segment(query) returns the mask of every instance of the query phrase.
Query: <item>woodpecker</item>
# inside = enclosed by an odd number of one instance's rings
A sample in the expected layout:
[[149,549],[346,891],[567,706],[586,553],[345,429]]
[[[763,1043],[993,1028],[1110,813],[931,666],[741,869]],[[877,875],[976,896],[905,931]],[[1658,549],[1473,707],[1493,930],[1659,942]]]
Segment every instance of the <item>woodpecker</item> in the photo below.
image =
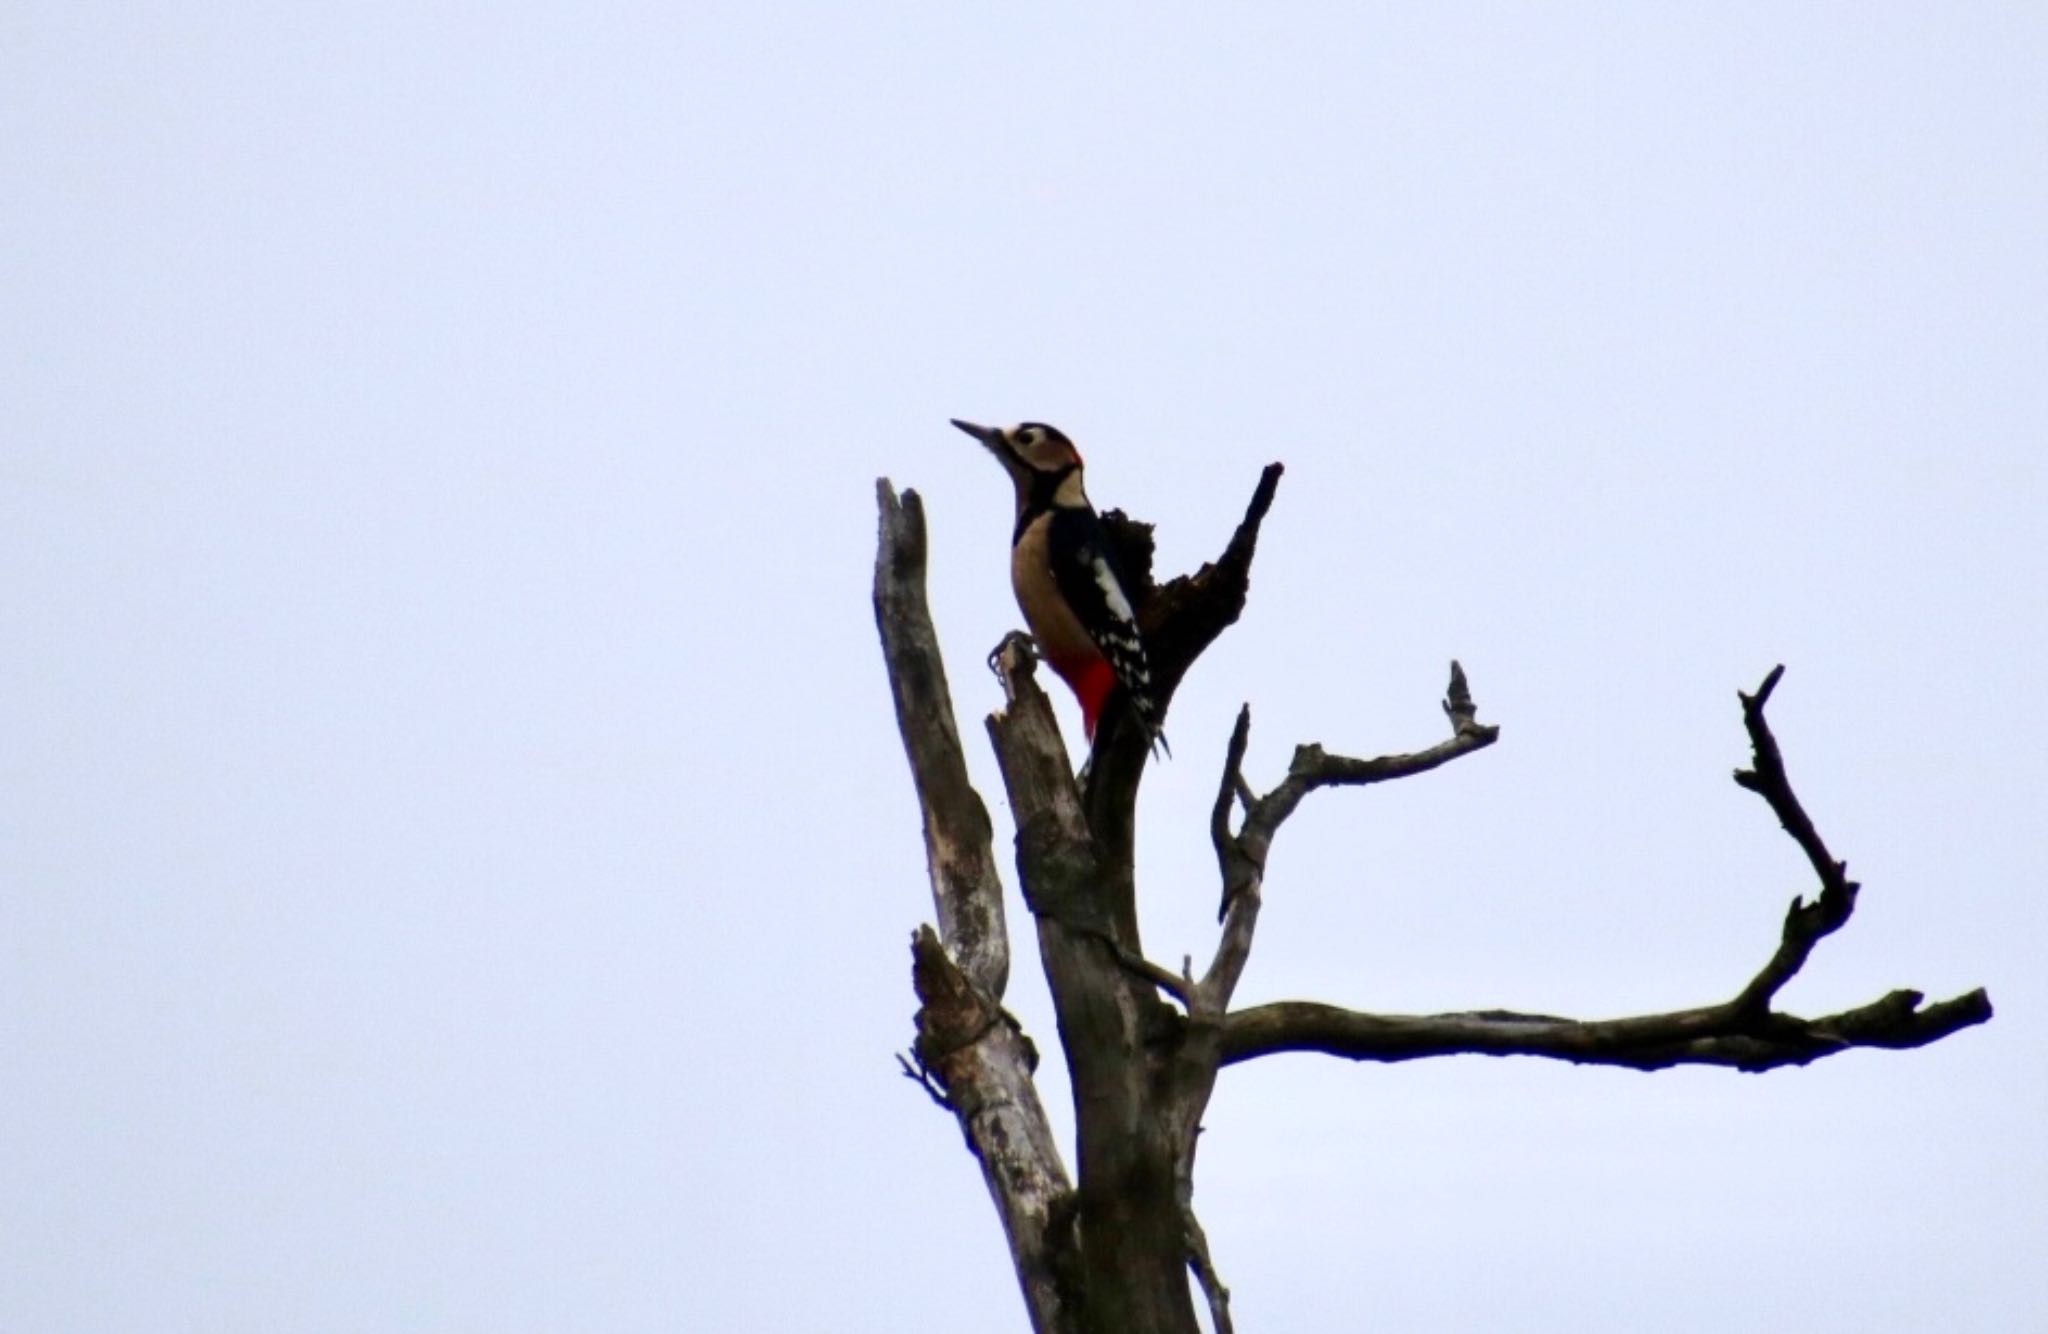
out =
[[953,419],[952,425],[981,442],[1010,473],[1016,495],[1016,521],[1012,536],[1011,571],[1013,590],[1042,658],[1066,681],[1080,702],[1086,735],[1092,744],[1100,718],[1118,687],[1156,750],[1167,750],[1145,650],[1135,616],[1097,514],[1084,492],[1082,458],[1067,436],[1044,423],[1028,422],[1004,430]]

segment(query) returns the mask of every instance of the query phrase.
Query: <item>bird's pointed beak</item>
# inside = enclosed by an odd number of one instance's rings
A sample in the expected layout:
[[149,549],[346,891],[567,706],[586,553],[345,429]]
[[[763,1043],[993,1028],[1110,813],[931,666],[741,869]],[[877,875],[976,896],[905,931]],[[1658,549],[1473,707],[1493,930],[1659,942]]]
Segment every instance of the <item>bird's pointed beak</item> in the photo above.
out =
[[950,419],[952,425],[974,438],[987,448],[1001,456],[1006,456],[1008,452],[1003,432],[999,429],[979,425],[959,419]]

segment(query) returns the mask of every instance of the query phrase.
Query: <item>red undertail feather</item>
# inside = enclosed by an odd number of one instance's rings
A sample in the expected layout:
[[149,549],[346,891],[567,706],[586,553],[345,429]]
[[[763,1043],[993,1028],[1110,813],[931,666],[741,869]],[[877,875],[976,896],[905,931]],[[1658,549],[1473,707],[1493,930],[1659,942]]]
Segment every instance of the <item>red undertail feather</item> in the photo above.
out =
[[1084,730],[1087,739],[1092,742],[1099,719],[1110,695],[1118,685],[1114,669],[1104,657],[1094,656],[1076,660],[1049,660],[1052,667],[1068,684],[1075,694],[1083,712]]

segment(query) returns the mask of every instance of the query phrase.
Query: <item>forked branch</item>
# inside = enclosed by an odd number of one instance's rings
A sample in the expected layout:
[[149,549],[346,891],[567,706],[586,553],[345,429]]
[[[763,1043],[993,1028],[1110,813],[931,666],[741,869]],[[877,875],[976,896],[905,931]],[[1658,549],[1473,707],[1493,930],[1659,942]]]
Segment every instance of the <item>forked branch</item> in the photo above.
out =
[[[1216,1015],[1224,1012],[1250,954],[1260,903],[1264,868],[1277,830],[1309,793],[1323,787],[1381,782],[1419,774],[1492,744],[1499,736],[1499,726],[1479,724],[1464,671],[1454,659],[1443,709],[1454,731],[1450,739],[1420,752],[1359,759],[1326,753],[1318,744],[1297,747],[1286,778],[1264,797],[1255,796],[1242,770],[1250,729],[1249,705],[1242,707],[1229,741],[1209,829],[1224,888],[1218,917],[1223,929],[1216,956],[1197,992],[1197,1006]],[[1242,825],[1233,833],[1230,818],[1233,805],[1243,807]]]
[[[1494,1011],[1419,1016],[1373,1015],[1317,1003],[1287,1002],[1253,1007],[1226,1016],[1222,1042],[1225,1065],[1283,1051],[1311,1051],[1353,1059],[1388,1062],[1454,1054],[1527,1055],[1647,1070],[1682,1064],[1720,1065],[1755,1071],[1805,1063],[1851,1049],[1919,1047],[1991,1018],[1991,1004],[1982,988],[1930,1005],[1917,991],[1898,989],[1864,1006],[1810,1020],[1770,1009],[1775,994],[1801,969],[1818,941],[1847,923],[1859,888],[1846,874],[1846,864],[1833,858],[1790,786],[1780,750],[1765,717],[1765,706],[1783,674],[1782,665],[1771,672],[1755,695],[1740,694],[1754,765],[1735,774],[1738,784],[1763,796],[1814,867],[1822,888],[1813,903],[1796,897],[1785,921],[1779,946],[1762,971],[1729,1002],[1695,1009],[1603,1021],[1579,1021],[1544,1015]],[[1353,761],[1335,767],[1350,776],[1370,772]],[[1328,771],[1312,759],[1308,772]]]
[[1785,672],[1782,664],[1773,668],[1754,695],[1738,692],[1753,753],[1752,768],[1734,772],[1734,782],[1764,798],[1787,832],[1806,855],[1822,885],[1819,897],[1810,903],[1795,895],[1786,915],[1780,945],[1769,962],[1734,1002],[1746,1014],[1765,1014],[1777,992],[1800,970],[1818,941],[1843,926],[1853,913],[1860,884],[1847,878],[1847,862],[1834,859],[1790,786],[1780,749],[1765,719],[1765,706]]

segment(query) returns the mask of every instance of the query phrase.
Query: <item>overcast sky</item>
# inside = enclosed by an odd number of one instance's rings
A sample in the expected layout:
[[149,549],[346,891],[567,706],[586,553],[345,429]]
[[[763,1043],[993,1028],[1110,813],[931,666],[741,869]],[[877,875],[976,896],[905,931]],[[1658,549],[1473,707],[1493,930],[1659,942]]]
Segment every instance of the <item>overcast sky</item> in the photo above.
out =
[[[1461,657],[1498,747],[1396,787],[1315,796],[1282,834],[1242,1003],[1295,996],[1398,1012],[1506,1006],[1596,1017],[1723,1000],[1765,960],[1806,867],[1760,802],[1727,780],[1746,755],[1734,692],[1789,664],[1773,713],[1800,794],[1866,891],[1782,1000],[1800,1013],[1987,985],[1999,1017],[1925,1051],[1850,1054],[1801,1071],[1631,1073],[1474,1058],[1383,1068],[1292,1055],[1226,1071],[1206,1122],[1197,1201],[1245,1331],[1902,1331],[2048,1329],[2045,598],[2048,593],[2048,11],[2037,5],[1051,7],[9,2],[0,31],[0,1329],[42,1332],[1024,1330],[997,1220],[957,1131],[894,1067],[911,1036],[907,936],[933,910],[868,604],[876,476],[920,489],[932,516],[932,594],[978,782],[1010,839],[980,720],[999,696],[980,659],[1010,626],[1007,482],[947,418],[1054,421],[1081,445],[1094,498],[1156,521],[1165,573],[1219,551],[1266,461],[1288,464],[1243,619],[1181,690],[1141,810],[1141,908],[1154,958],[1212,949],[1216,878],[1203,823],[1231,714],[1253,702],[1252,779],[1269,786],[1298,740],[1364,755],[1434,743],[1447,660]],[[1056,1037],[1025,929],[1010,1001],[1043,1049]]]

